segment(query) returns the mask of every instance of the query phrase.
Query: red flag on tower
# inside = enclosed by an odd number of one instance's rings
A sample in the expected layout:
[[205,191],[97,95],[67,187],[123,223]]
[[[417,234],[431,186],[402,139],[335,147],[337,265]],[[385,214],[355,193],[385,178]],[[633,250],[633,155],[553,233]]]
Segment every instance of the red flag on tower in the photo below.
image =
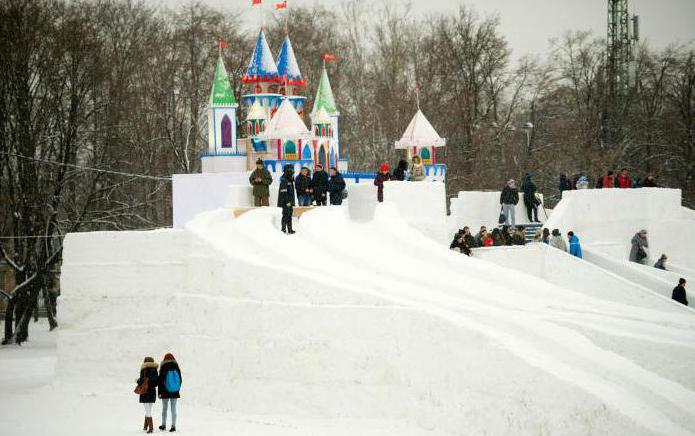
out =
[[219,39],[219,46],[222,50],[223,49],[227,48],[227,43],[225,39]]
[[329,62],[338,60],[338,57],[334,55],[326,53],[324,54],[323,55],[323,60],[325,61],[329,61]]
[[287,2],[286,0],[280,3],[275,4],[275,6],[274,6],[276,10],[285,9],[287,8]]
[[252,0],[252,6],[253,6],[257,5],[262,4],[262,0]]

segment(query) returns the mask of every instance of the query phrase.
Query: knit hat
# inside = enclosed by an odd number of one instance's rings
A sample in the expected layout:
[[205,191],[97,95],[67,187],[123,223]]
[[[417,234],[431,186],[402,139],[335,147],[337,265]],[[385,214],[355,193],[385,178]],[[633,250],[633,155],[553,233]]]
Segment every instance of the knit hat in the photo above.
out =
[[383,172],[388,172],[389,170],[389,166],[385,164],[382,164],[380,167],[380,171]]

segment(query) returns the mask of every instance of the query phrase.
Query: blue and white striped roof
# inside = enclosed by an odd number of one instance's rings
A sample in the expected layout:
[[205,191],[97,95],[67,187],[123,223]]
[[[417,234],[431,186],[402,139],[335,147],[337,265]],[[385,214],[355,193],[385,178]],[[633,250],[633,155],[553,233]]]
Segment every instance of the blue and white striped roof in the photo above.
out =
[[244,78],[244,82],[273,81],[277,80],[279,76],[277,67],[274,59],[265,37],[263,30],[261,29],[258,35],[256,46],[249,64]]

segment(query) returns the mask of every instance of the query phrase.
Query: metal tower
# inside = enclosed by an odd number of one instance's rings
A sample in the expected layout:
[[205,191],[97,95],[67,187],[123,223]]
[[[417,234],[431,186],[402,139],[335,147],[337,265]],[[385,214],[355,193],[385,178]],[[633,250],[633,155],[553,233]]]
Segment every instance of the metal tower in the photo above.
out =
[[609,129],[620,136],[622,114],[625,108],[625,102],[630,84],[633,64],[633,44],[639,39],[639,16],[630,17],[628,5],[628,0],[608,0],[606,69],[608,84],[608,95]]

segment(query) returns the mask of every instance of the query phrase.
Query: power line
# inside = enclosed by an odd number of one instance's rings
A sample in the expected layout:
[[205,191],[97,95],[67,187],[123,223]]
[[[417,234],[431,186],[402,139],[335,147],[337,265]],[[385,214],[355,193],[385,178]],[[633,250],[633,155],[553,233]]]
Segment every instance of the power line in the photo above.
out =
[[129,177],[146,179],[164,181],[172,181],[171,177],[146,175],[142,174],[129,173],[118,171],[101,169],[54,161],[36,158],[13,153],[2,153],[7,156],[11,156],[30,161],[58,166],[62,166],[85,171],[92,171],[107,174]]

